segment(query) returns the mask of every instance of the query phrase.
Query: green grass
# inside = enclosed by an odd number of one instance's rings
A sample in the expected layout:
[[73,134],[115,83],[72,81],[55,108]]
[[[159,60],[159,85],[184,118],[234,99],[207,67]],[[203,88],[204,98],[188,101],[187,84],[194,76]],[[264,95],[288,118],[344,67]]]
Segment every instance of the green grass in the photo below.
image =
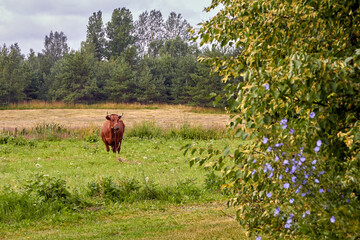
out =
[[[233,239],[246,239],[244,234],[235,221],[224,215],[218,208],[234,216],[234,209],[227,209],[224,205],[228,196],[224,196],[216,189],[206,188],[207,174],[202,168],[195,166],[190,168],[180,148],[187,144],[224,146],[234,140],[225,138],[204,140],[190,139],[178,134],[171,137],[157,136],[140,136],[134,137],[126,136],[120,155],[106,152],[104,144],[99,139],[96,132],[89,131],[89,135],[73,135],[65,139],[59,137],[49,140],[28,139],[27,135],[15,138],[7,136],[0,137],[0,213],[0,238],[17,239],[96,239]],[[92,195],[90,189],[95,189]]]

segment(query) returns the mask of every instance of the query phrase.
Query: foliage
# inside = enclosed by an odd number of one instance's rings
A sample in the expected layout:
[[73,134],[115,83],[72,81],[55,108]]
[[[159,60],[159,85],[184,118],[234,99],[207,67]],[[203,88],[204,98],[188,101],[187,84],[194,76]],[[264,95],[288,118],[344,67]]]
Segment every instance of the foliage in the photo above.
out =
[[359,127],[360,97],[360,29],[359,22],[360,10],[358,1],[234,1],[214,0],[207,11],[221,7],[217,15],[208,21],[204,22],[199,33],[202,43],[233,47],[241,50],[238,55],[200,59],[212,64],[214,70],[223,76],[223,81],[236,77],[243,76],[245,81],[235,84],[228,84],[227,109],[234,113],[231,128],[237,129],[236,137],[253,141],[247,146],[239,146],[231,155],[228,147],[222,151],[212,148],[198,150],[206,156],[193,159],[191,163],[205,164],[223,172],[223,178],[228,182],[223,186],[238,192],[237,197],[229,202],[239,207],[238,220],[241,225],[247,228],[251,236],[287,239],[303,236],[313,239],[358,239],[360,229],[360,206],[359,201],[360,181],[360,131]]
[[207,98],[210,93],[223,94],[222,84],[217,74],[210,74],[210,66],[196,61],[197,56],[216,55],[223,56],[232,55],[232,50],[220,52],[216,49],[199,48],[196,44],[189,41],[189,28],[191,27],[182,15],[171,11],[165,23],[161,12],[157,10],[143,12],[135,23],[129,9],[119,8],[114,10],[110,21],[104,25],[101,11],[95,12],[89,17],[86,39],[78,51],[70,51],[67,42],[67,36],[62,32],[52,31],[44,38],[44,49],[39,53],[35,53],[32,49],[27,57],[21,55],[21,48],[15,43],[8,48],[5,44],[0,51],[0,104],[4,105],[30,100],[63,101],[70,104],[79,103],[91,104],[106,101],[131,103],[138,102],[145,104],[154,103],[185,104],[201,106],[211,106]]

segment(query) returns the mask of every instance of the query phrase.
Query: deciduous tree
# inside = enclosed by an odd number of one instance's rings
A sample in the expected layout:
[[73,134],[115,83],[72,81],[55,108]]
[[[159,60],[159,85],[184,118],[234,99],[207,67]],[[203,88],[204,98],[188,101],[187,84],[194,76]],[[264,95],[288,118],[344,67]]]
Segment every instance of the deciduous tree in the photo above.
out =
[[355,239],[359,237],[360,201],[360,114],[360,10],[358,1],[311,0],[307,1],[258,0],[236,1],[214,0],[207,11],[221,7],[217,15],[202,24],[199,35],[203,44],[214,44],[224,46],[234,46],[242,50],[238,55],[218,57],[207,59],[212,65],[214,70],[221,74],[225,82],[231,78],[243,76],[245,81],[229,87],[228,102],[228,111],[235,113],[230,126],[237,130],[236,136],[250,141],[246,146],[239,145],[231,155],[230,146],[223,150],[208,148],[205,158],[195,158],[190,163],[198,162],[222,171],[228,184],[222,186],[234,191],[237,197],[229,202],[238,207],[237,220],[249,231],[252,238],[259,238],[263,235],[275,239],[288,239],[303,235],[311,239]]

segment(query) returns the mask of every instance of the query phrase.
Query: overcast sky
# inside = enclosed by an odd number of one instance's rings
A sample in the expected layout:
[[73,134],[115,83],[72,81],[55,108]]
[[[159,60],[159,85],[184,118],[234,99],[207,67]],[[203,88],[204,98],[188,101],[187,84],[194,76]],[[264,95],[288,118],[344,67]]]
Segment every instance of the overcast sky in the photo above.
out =
[[123,7],[127,8],[132,12],[134,22],[143,11],[160,10],[165,21],[171,11],[179,13],[194,27],[199,23],[210,18],[214,13],[205,13],[203,9],[211,4],[211,0],[0,0],[0,41],[1,47],[4,43],[8,46],[15,43],[19,44],[23,54],[28,54],[31,47],[36,52],[42,52],[45,35],[49,35],[50,31],[64,32],[68,39],[68,44],[71,49],[78,50],[82,41],[86,40],[86,33],[88,20],[93,12],[102,11],[104,26],[108,22],[114,9]]

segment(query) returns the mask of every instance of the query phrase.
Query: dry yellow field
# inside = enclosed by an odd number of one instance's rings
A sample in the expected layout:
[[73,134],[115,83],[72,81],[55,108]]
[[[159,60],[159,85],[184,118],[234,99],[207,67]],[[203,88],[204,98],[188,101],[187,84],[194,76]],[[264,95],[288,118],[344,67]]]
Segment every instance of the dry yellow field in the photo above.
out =
[[144,122],[152,122],[161,127],[178,127],[187,124],[197,126],[201,126],[205,128],[224,128],[229,121],[229,116],[225,114],[210,114],[189,112],[186,108],[175,108],[147,109],[42,109],[20,110],[0,110],[0,131],[5,129],[9,130],[17,128],[19,130],[24,128],[29,129],[39,124],[46,123],[57,123],[66,128],[74,128],[101,127],[105,119],[107,112],[110,113],[123,114],[123,120],[126,126],[130,127],[136,124]]

